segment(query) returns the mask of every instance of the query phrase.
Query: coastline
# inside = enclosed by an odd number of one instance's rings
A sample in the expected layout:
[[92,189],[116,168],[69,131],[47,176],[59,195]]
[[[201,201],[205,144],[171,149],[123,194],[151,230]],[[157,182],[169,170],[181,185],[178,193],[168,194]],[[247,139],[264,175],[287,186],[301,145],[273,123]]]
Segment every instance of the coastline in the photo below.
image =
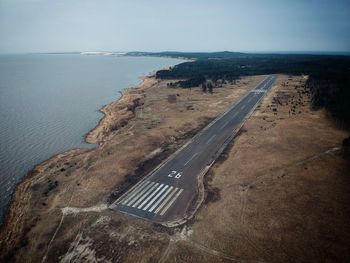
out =
[[[176,149],[187,139],[186,135],[208,123],[209,118],[213,118],[239,97],[246,92],[246,81],[236,86],[229,85],[228,89],[222,89],[210,96],[203,96],[200,88],[195,92],[190,93],[185,89],[168,89],[165,81],[157,81],[154,75],[143,76],[143,81],[134,87],[124,89],[121,97],[102,107],[101,111],[104,115],[96,126],[85,137],[87,142],[97,144],[93,149],[73,149],[56,155],[34,167],[21,181],[16,187],[3,223],[0,229],[0,254],[14,253],[18,250],[28,247],[27,243],[36,243],[33,238],[37,231],[51,235],[56,232],[55,227],[60,225],[58,221],[62,216],[61,209],[68,207],[88,207],[108,203],[108,198],[122,185],[138,178],[137,169],[141,169],[141,173],[150,168],[162,158]],[[178,97],[176,104],[169,104],[168,96],[175,93]],[[249,83],[257,82],[260,77],[250,77]],[[144,169],[144,165],[150,160],[149,167]],[[47,239],[40,237],[41,242]],[[164,114],[169,117],[164,118]]]
[[[89,131],[84,136],[84,141],[89,144],[96,144],[95,148],[88,149],[80,148],[75,148],[56,154],[34,166],[17,184],[11,196],[11,199],[3,219],[2,224],[0,224],[0,237],[2,237],[4,231],[11,226],[21,226],[20,220],[25,211],[25,210],[23,205],[27,202],[26,194],[31,186],[45,178],[45,175],[41,177],[38,177],[44,170],[61,161],[65,162],[70,159],[91,151],[100,146],[105,140],[109,133],[127,124],[128,121],[134,117],[134,109],[140,105],[141,101],[144,97],[144,90],[154,85],[157,81],[155,78],[154,72],[150,72],[148,75],[140,76],[141,82],[135,86],[123,89],[120,97],[101,107],[99,110],[103,115],[96,126]],[[4,240],[0,239],[0,243],[6,241],[6,239]],[[15,218],[17,219],[15,221],[11,220]],[[132,113],[128,111],[132,109]]]
[[105,139],[111,131],[116,130],[121,127],[125,126],[126,122],[132,118],[133,118],[135,108],[139,106],[142,102],[140,101],[145,97],[144,90],[153,86],[157,82],[153,73],[149,74],[150,75],[140,77],[142,81],[134,87],[126,88],[121,91],[121,97],[114,101],[110,103],[105,105],[101,108],[99,110],[103,115],[98,124],[85,135],[85,142],[92,144],[101,144]]
[[[21,232],[20,227],[24,225],[21,222],[22,218],[28,207],[26,203],[28,199],[27,193],[31,186],[40,181],[45,179],[45,175],[41,177],[39,177],[41,173],[51,165],[59,160],[66,160],[75,157],[93,150],[93,149],[74,148],[61,153],[59,153],[54,155],[48,159],[38,164],[24,176],[16,186],[11,196],[11,200],[10,202],[2,223],[0,226],[0,244],[9,240],[7,239],[3,239],[3,235],[7,228],[12,226],[17,232]],[[14,231],[11,231],[9,236],[11,236]]]
[[[167,64],[171,65],[181,63],[179,60],[174,60],[161,62],[161,59],[158,65],[158,61],[152,62],[154,66],[142,66],[142,71],[137,71],[125,79],[114,73],[110,79],[108,87],[99,90],[98,86],[105,83],[95,84],[95,83],[87,88],[83,86],[76,94],[78,101],[70,105],[77,104],[86,105],[86,109],[83,107],[73,107],[74,114],[65,111],[59,110],[47,103],[45,105],[52,115],[43,115],[53,117],[48,117],[46,126],[44,118],[40,117],[40,122],[43,127],[48,127],[43,135],[40,130],[33,129],[33,132],[29,132],[25,129],[18,129],[23,131],[22,137],[26,140],[7,135],[19,144],[4,143],[5,147],[3,153],[6,157],[2,158],[2,177],[4,182],[2,188],[4,197],[1,203],[2,207],[0,229],[4,225],[9,211],[19,184],[30,174],[37,169],[40,164],[56,157],[55,156],[78,147],[96,147],[96,145],[84,145],[83,141],[89,144],[99,144],[91,140],[91,133],[97,134],[96,129],[102,131],[106,136],[109,128],[103,129],[101,126],[110,116],[106,110],[111,109],[110,104],[114,104],[121,100],[125,101],[125,97],[129,97],[128,89],[137,89],[141,86],[143,86],[145,81],[153,76],[151,68],[163,69]],[[30,120],[25,114],[21,114],[23,123],[28,123],[28,125],[16,124],[18,127],[31,127],[29,123],[36,125],[36,120]],[[99,93],[96,97],[89,97],[89,93],[81,99],[87,98],[86,102],[80,104],[79,95],[91,91]],[[41,116],[42,110],[47,111],[41,107],[32,107],[37,110],[36,114],[32,114],[32,116]],[[120,116],[120,119],[128,119],[132,118],[132,113],[127,116]],[[78,115],[80,108],[82,113],[88,114],[85,121],[84,114]],[[63,121],[59,128],[57,119]],[[103,91],[108,92],[107,96],[103,95]],[[100,132],[98,138],[104,137]],[[5,123],[7,127],[13,127],[9,124]],[[60,101],[58,108],[63,106]],[[16,96],[13,96],[14,102],[16,102]],[[24,109],[20,104],[18,109]],[[6,109],[12,109],[8,105]],[[9,113],[3,116],[11,116]],[[75,116],[80,117],[76,121]],[[51,132],[45,132],[50,128]],[[74,124],[73,128],[68,125]],[[87,112],[94,111],[94,114]],[[21,154],[18,157],[16,152]],[[50,84],[50,78],[47,79]],[[56,99],[51,96],[55,102]],[[130,105],[130,108],[136,106]],[[102,112],[102,115],[96,112]],[[115,129],[118,127],[109,127]],[[127,113],[126,109],[123,113]],[[64,129],[64,133],[60,131]]]
[[[102,143],[108,135],[108,133],[121,127],[129,120],[133,117],[131,113],[127,113],[127,109],[135,109],[139,104],[141,99],[144,98],[144,90],[150,87],[157,82],[155,78],[154,72],[150,72],[148,75],[140,76],[141,82],[135,86],[126,88],[120,91],[121,95],[120,97],[101,107],[99,110],[103,115],[96,126],[89,131],[84,136],[84,141],[89,144],[96,144],[96,148]],[[21,185],[23,185],[39,178],[34,178],[51,164],[56,162],[60,159],[65,159],[85,153],[94,149],[73,148],[66,151],[55,154],[47,159],[37,164],[29,171],[26,174],[17,184],[11,196],[11,200],[3,220],[3,222],[0,226],[0,234],[7,222],[11,209],[14,204],[19,192],[21,188],[28,188]],[[116,123],[116,127],[112,125]]]

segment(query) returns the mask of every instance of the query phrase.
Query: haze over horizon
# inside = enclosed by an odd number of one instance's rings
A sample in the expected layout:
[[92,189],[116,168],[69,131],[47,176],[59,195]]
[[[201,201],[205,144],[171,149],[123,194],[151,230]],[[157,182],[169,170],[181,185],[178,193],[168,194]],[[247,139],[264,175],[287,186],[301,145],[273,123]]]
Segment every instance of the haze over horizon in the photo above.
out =
[[313,51],[336,52],[350,52],[350,1],[341,0],[301,1],[303,0],[287,1],[266,0],[232,1],[222,0],[218,1],[200,0],[189,1],[181,0],[175,2],[158,0],[150,1],[107,1],[87,0],[48,2],[41,0],[0,0],[0,53],[50,52],[91,51],[99,50],[108,51],[162,51],[166,50],[187,51],[217,51],[224,50],[246,52],[298,52]]

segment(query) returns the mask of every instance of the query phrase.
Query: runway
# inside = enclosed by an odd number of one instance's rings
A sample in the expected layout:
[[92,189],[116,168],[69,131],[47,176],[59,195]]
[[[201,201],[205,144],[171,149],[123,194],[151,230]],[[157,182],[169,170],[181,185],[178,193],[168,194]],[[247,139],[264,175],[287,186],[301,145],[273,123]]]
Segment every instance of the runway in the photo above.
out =
[[188,217],[199,196],[199,184],[198,179],[200,174],[214,162],[223,149],[238,131],[242,124],[250,115],[268,91],[275,81],[277,77],[273,75],[266,78],[239,101],[233,105],[200,132],[187,144],[166,160],[152,172],[123,195],[110,206],[111,209],[154,222],[163,224],[180,221]]

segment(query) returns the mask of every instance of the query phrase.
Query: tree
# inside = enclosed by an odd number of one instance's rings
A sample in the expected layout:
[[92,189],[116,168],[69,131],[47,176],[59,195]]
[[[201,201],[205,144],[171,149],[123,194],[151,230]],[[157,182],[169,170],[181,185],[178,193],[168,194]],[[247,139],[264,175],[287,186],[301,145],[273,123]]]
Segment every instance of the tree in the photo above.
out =
[[213,93],[213,86],[211,82],[210,81],[207,85],[207,90],[208,88],[209,93]]
[[206,83],[203,83],[202,86],[202,90],[203,92],[207,92],[207,87]]

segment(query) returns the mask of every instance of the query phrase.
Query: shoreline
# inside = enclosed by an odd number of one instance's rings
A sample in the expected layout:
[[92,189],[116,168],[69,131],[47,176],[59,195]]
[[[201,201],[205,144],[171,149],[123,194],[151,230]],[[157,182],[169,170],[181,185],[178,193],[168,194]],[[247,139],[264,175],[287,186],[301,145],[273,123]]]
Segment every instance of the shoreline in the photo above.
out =
[[[120,127],[113,127],[111,126],[118,116],[114,110],[117,110],[117,112],[122,111],[127,109],[130,110],[130,109],[134,110],[139,105],[139,101],[144,98],[144,89],[151,87],[157,82],[153,73],[150,73],[149,75],[138,77],[142,80],[140,83],[133,87],[126,88],[119,92],[122,94],[119,98],[101,107],[99,110],[103,115],[96,126],[89,131],[84,135],[84,141],[89,144],[94,144],[99,145],[104,142],[105,138],[108,137],[108,133],[119,128],[124,126],[122,121],[127,121],[134,116],[124,116],[117,120],[117,125],[120,125]],[[148,80],[151,82],[152,79],[155,82],[150,85],[147,81]]]
[[[113,107],[123,106],[135,108],[140,105],[136,105],[134,99],[128,106],[125,102],[129,102],[134,92],[142,91],[147,88],[147,80],[152,80],[153,78],[156,84],[155,73],[158,70],[154,70],[147,75],[140,76],[141,82],[134,86],[125,88],[120,92],[122,96],[101,107],[99,110],[103,115],[100,119],[96,126],[83,135],[84,142],[88,144],[96,145],[96,147],[87,149],[83,148],[74,148],[55,154],[47,159],[37,164],[24,175],[16,185],[10,197],[10,201],[5,211],[4,216],[0,225],[0,233],[5,230],[11,217],[11,213],[15,214],[17,212],[12,211],[16,205],[17,199],[21,199],[21,194],[23,194],[28,187],[24,186],[35,180],[40,181],[40,179],[35,177],[42,172],[49,165],[56,162],[60,159],[71,158],[79,156],[81,154],[89,152],[99,147],[113,130],[111,126],[112,122],[118,115],[118,111],[112,113]],[[120,123],[128,122],[133,116],[128,116],[128,118],[122,117],[119,118]],[[125,104],[120,103],[124,101]],[[119,129],[117,126],[115,130]]]
[[[98,121],[96,125],[83,134],[82,133],[83,142],[93,146],[89,150],[93,150],[101,144],[106,137],[108,137],[108,133],[119,128],[117,127],[110,127],[110,121],[116,120],[119,111],[111,114],[115,109],[113,106],[117,105],[121,101],[125,102],[128,100],[128,96],[132,96],[136,92],[132,92],[138,90],[142,93],[142,88],[147,85],[147,80],[150,79],[155,78],[155,73],[159,70],[165,69],[168,67],[161,67],[156,69],[148,71],[149,72],[136,78],[140,81],[132,85],[125,87],[119,92],[120,96],[112,98],[112,100],[98,109],[98,111],[102,113],[102,116],[98,117]],[[5,204],[2,217],[0,220],[0,231],[4,228],[13,203],[13,199],[15,198],[17,190],[26,178],[31,176],[41,169],[41,165],[49,161],[54,163],[58,156],[79,149],[84,153],[87,149],[78,146],[60,152],[54,153],[47,158],[40,161],[31,166],[19,176],[19,180],[14,186],[12,190],[9,194],[9,201]],[[120,116],[120,123],[122,128],[123,122],[125,123],[133,117],[131,116]],[[130,108],[136,108],[138,100],[130,102]],[[175,64],[170,65],[175,66],[183,61],[174,61]],[[142,99],[141,95],[139,99]]]
[[[124,89],[121,97],[104,106],[99,110],[105,114],[96,126],[86,134],[86,143],[94,143],[98,146],[90,149],[74,149],[55,155],[35,166],[17,185],[13,195],[3,223],[0,227],[0,254],[11,257],[17,254],[19,250],[23,251],[35,244],[46,247],[47,237],[53,235],[60,226],[61,210],[65,208],[76,207],[93,207],[108,203],[109,198],[121,191],[121,187],[128,185],[138,178],[139,174],[151,168],[153,164],[162,158],[161,154],[168,154],[174,151],[184,143],[187,134],[192,132],[207,123],[209,119],[214,118],[235,100],[240,98],[250,86],[259,81],[260,77],[249,77],[238,84],[227,84],[227,89],[219,89],[214,94],[206,95],[199,89],[190,93],[185,89],[167,89],[167,81],[158,81],[153,74],[142,77],[143,81],[134,87]],[[177,103],[168,102],[169,95],[177,95]],[[114,217],[123,217],[115,213]]]

